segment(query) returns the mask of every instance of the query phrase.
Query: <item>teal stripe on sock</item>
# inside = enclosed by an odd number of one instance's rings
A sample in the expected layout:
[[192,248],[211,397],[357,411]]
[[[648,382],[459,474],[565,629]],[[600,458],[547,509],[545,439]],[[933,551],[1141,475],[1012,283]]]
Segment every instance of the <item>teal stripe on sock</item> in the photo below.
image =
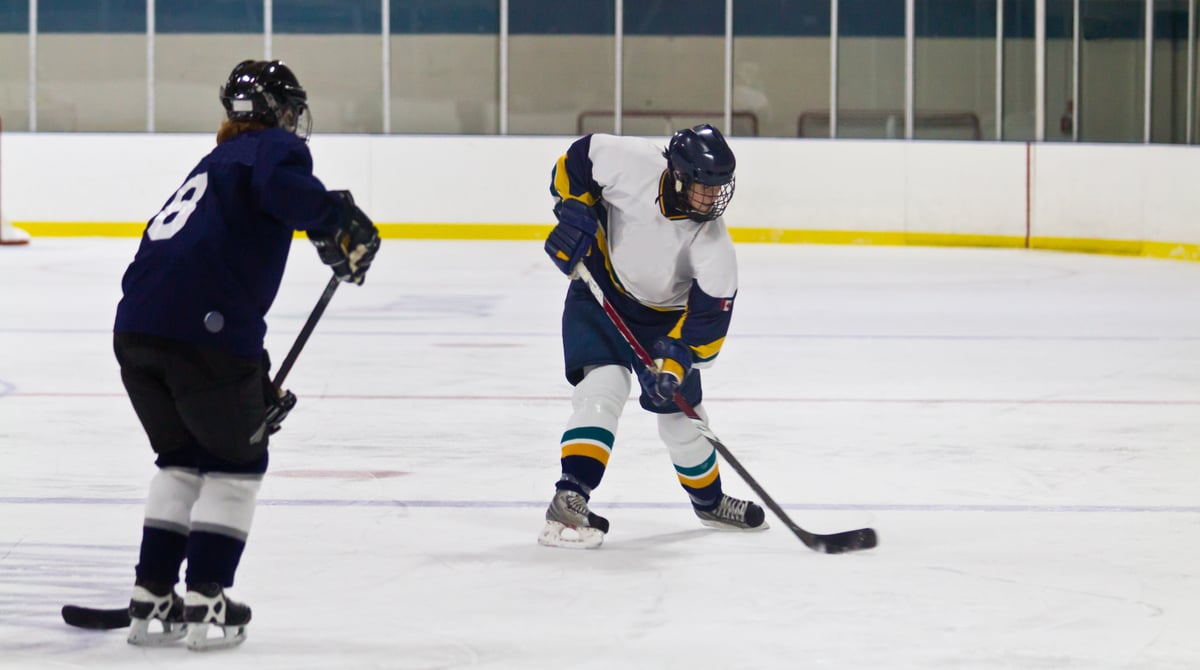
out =
[[711,470],[716,460],[716,453],[714,450],[707,459],[699,465],[691,467],[683,467],[676,465],[675,468],[679,474],[689,477],[695,477],[706,473]]
[[591,440],[603,443],[611,449],[615,440],[613,433],[603,428],[591,426],[570,429],[564,432],[561,442],[566,443],[570,441],[582,439]]

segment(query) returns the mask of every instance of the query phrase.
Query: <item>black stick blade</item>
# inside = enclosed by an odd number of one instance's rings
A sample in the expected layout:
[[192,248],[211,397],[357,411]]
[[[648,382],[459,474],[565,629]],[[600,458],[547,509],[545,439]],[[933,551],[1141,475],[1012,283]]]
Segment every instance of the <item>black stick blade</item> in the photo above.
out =
[[832,534],[815,536],[812,548],[827,554],[836,554],[874,548],[878,543],[876,531],[871,528],[860,529]]
[[93,630],[108,630],[124,628],[130,626],[131,622],[130,616],[127,608],[101,609],[84,607],[73,605],[64,605],[61,612],[64,622],[75,627]]

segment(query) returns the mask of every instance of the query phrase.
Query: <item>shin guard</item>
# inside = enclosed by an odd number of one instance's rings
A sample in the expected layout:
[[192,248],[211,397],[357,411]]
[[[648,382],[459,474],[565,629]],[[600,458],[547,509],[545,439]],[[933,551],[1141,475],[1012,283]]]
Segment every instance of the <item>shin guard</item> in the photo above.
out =
[[561,440],[561,459],[562,475],[557,488],[577,491],[587,497],[601,481],[614,444],[617,425],[631,389],[630,372],[622,366],[608,365],[590,369],[575,387],[572,400],[573,411]]
[[[688,417],[681,413],[658,414],[658,426],[660,437],[666,445],[680,482],[696,509],[711,509],[720,502],[722,496],[721,483],[715,449]],[[698,406],[694,408],[699,416],[707,420],[707,416],[702,407]]]

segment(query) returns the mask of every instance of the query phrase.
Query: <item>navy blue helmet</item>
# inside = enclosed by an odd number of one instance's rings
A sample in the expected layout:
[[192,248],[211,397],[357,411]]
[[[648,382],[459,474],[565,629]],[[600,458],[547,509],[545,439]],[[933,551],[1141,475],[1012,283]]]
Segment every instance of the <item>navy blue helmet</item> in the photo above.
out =
[[732,197],[735,185],[734,173],[736,164],[734,155],[720,131],[708,124],[701,124],[691,128],[678,131],[672,136],[664,153],[675,182],[674,204],[690,218],[699,222],[711,221],[722,215]]
[[267,61],[245,60],[235,67],[220,92],[220,98],[229,120],[234,121],[260,123],[268,127],[281,127],[306,139],[311,129],[311,118],[308,112],[307,94],[290,68],[279,60]]

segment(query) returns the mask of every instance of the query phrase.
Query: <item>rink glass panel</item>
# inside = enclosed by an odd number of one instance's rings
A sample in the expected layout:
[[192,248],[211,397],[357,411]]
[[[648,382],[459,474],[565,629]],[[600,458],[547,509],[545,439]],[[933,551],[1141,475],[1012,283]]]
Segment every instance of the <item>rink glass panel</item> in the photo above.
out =
[[393,133],[494,134],[499,132],[500,67],[499,0],[390,0],[390,128]]
[[[0,5],[0,111],[8,131],[209,132],[220,119],[214,92],[235,63],[246,58],[281,58],[293,65],[311,96],[315,132],[326,133],[571,134],[601,130],[655,136],[702,121],[723,123],[727,106],[732,112],[730,136],[829,136],[832,0],[736,0],[729,18],[726,0],[667,0],[647,4],[626,0],[510,0],[416,0],[154,0],[149,9],[145,0],[38,0],[35,39],[30,38],[30,3],[18,0]],[[1197,23],[1188,0],[1154,0],[1148,124],[1145,0],[1080,0],[1079,44],[1075,42],[1074,0],[1046,0],[1044,109],[1036,110],[1036,0],[1004,0],[1000,71],[1003,75],[1000,126],[1004,140],[1142,142],[1183,143],[1196,137],[1194,54],[1186,50]],[[922,117],[942,112],[977,119],[982,139],[996,138],[996,0],[914,0],[913,131],[915,138],[958,138]],[[905,0],[839,0],[836,26],[838,137],[898,138],[905,135]],[[732,58],[726,71],[726,19],[732,18]],[[507,42],[500,33],[503,7],[509,9]],[[616,45],[618,5],[622,19],[622,44]],[[616,121],[618,85],[624,117]],[[806,115],[812,123],[803,134],[799,120]],[[507,72],[501,72],[501,53],[507,53]]]
[[20,131],[29,129],[29,55],[28,6],[24,3],[5,3],[0,6],[0,117],[5,131]]
[[539,0],[510,0],[508,131],[513,134],[552,134],[571,135],[584,132],[614,132],[614,117],[616,76],[615,5],[611,3],[592,3],[582,6],[571,3],[559,3],[549,6]]
[[[625,2],[623,53],[623,104],[622,133],[629,135],[664,136],[679,128],[706,122],[724,126],[725,18],[725,0],[666,0],[658,3]],[[731,135],[740,133],[735,129],[727,129]]]
[[914,120],[913,137],[919,139],[995,139],[996,57],[996,0],[917,0],[915,4],[914,73]]
[[[734,3],[732,89],[732,110],[736,113],[753,114],[759,137],[793,137],[798,135],[802,119],[810,136],[828,136],[828,115],[830,104],[830,4],[819,0],[755,0]],[[734,134],[743,134],[747,119],[739,115],[734,118]]]
[[38,3],[36,83],[37,127],[39,131],[142,131],[147,128],[147,106],[146,3],[139,0],[114,0],[110,3],[82,3],[65,0],[43,0]]
[[841,2],[838,17],[838,107],[837,138],[881,138],[896,139],[904,137],[905,77],[904,0],[858,0],[854,2]]

